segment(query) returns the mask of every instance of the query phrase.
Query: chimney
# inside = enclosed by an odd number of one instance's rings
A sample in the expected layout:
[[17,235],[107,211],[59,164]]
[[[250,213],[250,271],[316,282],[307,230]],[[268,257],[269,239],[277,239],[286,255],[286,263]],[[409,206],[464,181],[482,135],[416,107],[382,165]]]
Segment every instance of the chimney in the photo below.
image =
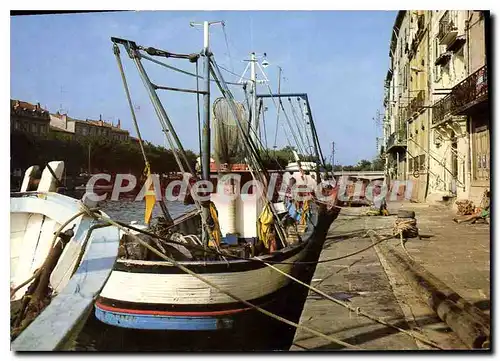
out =
[[121,129],[121,123],[120,119],[118,119],[117,128],[120,129]]

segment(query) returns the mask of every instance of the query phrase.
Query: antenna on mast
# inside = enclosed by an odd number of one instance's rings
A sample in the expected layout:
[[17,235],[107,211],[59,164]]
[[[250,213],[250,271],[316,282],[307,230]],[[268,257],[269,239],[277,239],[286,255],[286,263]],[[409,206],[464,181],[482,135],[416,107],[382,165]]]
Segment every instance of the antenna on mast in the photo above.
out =
[[[250,53],[250,59],[244,60],[248,63],[243,72],[238,82],[243,84],[246,73],[250,67],[250,79],[245,83],[250,85],[250,92],[252,101],[250,105],[251,107],[251,120],[250,124],[254,131],[250,135],[253,141],[256,141],[257,134],[259,134],[258,114],[257,91],[257,84],[262,84],[270,82],[264,71],[264,68],[268,67],[269,63],[266,58],[267,54],[263,52],[263,56],[257,56],[255,52]],[[259,68],[263,78],[263,80],[257,80],[257,68]],[[264,59],[261,65],[258,61],[259,58]]]

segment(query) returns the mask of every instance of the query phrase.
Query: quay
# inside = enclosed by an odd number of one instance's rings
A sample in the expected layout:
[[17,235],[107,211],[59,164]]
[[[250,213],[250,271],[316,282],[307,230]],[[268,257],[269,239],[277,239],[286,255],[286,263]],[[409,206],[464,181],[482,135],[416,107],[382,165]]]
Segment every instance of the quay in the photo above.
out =
[[[398,209],[414,211],[421,238],[410,238],[404,246],[411,258],[468,302],[483,312],[485,318],[489,320],[490,296],[490,224],[457,224],[453,221],[454,213],[451,208],[441,205],[404,202],[388,203],[390,216],[367,216],[365,207],[344,208],[330,229],[318,261],[339,258],[371,246],[372,240],[365,234],[370,229],[374,230],[382,237],[391,233]],[[431,308],[410,285],[400,272],[386,259],[377,247],[372,247],[360,253],[343,259],[318,264],[311,282],[312,286],[338,300],[348,303],[353,310],[358,308],[368,314],[406,330],[414,332],[444,349],[467,350],[467,346],[458,336]],[[368,319],[309,290],[299,323],[315,329],[323,333],[364,349],[373,350],[408,350],[433,349],[433,347],[395,329]],[[343,349],[343,346],[331,343],[298,328],[290,350],[294,351]],[[399,240],[395,238],[381,243],[404,253]]]

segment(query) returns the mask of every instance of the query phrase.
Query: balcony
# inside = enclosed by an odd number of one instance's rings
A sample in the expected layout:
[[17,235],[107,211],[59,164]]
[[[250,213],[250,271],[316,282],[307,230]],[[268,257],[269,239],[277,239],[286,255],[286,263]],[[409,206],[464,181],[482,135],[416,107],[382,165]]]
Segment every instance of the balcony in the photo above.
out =
[[407,143],[406,136],[406,124],[405,126],[401,128],[397,131],[391,134],[388,139],[386,144],[386,148],[387,152],[389,152],[397,147],[406,147]]
[[405,106],[400,106],[399,111],[399,120],[402,122],[406,122],[409,116],[409,105]]
[[421,91],[418,91],[416,96],[411,99],[409,107],[409,115],[410,117],[424,107],[425,97],[424,90],[419,90]]
[[418,112],[424,107],[425,99],[425,95],[424,90],[419,90],[421,91],[417,91],[417,95],[411,98],[410,102],[405,106],[401,106],[399,110],[400,120],[403,122],[410,120],[414,114]]
[[432,125],[436,125],[441,123],[445,120],[447,115],[450,114],[452,107],[451,96],[451,92],[450,94],[446,96],[440,100],[435,103],[434,102],[433,108],[432,121]]
[[437,36],[441,45],[448,45],[454,41],[458,33],[457,20],[456,16],[453,16],[451,12],[447,10],[442,17],[439,23],[439,31]]
[[437,125],[451,117],[448,116],[466,115],[469,109],[482,102],[488,99],[487,65],[485,65],[453,88],[450,94],[438,101],[433,106],[433,111],[432,124]]
[[425,32],[425,19],[424,15],[418,15],[417,22],[417,31],[411,43],[409,55],[409,59],[413,58],[417,52],[418,47],[422,39]]
[[453,104],[451,111],[456,115],[463,115],[467,114],[467,110],[479,103],[480,103],[488,99],[488,89],[487,66],[485,65],[453,88],[452,92]]

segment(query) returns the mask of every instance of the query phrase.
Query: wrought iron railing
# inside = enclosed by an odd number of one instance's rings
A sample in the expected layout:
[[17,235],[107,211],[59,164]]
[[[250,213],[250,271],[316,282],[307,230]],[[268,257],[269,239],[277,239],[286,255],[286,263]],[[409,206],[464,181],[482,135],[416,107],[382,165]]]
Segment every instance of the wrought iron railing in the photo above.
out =
[[456,114],[469,107],[475,103],[488,97],[488,88],[487,69],[486,65],[481,68],[472,74],[452,89],[452,107],[451,111]]
[[399,117],[401,122],[406,122],[410,115],[410,105],[405,105],[407,106],[400,106],[399,111],[399,113],[400,117]]
[[440,100],[435,103],[434,103],[433,107],[432,124],[434,125],[439,123],[444,120],[446,115],[450,113],[451,109],[451,93]]
[[454,87],[449,95],[434,103],[433,108],[432,124],[437,124],[444,120],[447,114],[458,115],[464,110],[478,102],[483,100],[488,97],[487,65],[485,65]]
[[401,123],[399,129],[391,134],[388,139],[386,143],[386,150],[388,150],[393,147],[396,146],[406,146],[407,142],[406,137],[406,123]]
[[440,41],[449,33],[457,29],[455,22],[449,11],[446,11],[439,23],[439,29],[438,34],[437,36]]
[[425,95],[423,90],[419,90],[421,91],[418,91],[416,96],[411,99],[410,104],[410,116],[415,112],[419,111],[424,105],[425,99]]

